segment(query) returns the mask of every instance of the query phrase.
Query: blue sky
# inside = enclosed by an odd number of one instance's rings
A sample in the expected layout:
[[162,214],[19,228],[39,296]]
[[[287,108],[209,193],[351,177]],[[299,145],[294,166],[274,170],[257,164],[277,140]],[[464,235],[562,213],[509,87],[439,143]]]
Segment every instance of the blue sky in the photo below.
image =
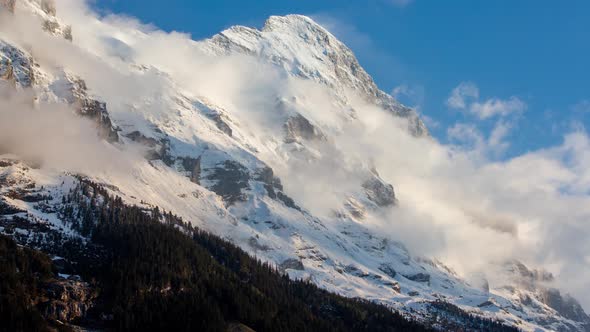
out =
[[[429,119],[430,129],[437,138],[445,142],[473,134],[492,146],[500,134],[500,148],[497,157],[502,158],[560,143],[563,134],[577,128],[590,125],[590,2],[581,0],[561,1],[538,0],[450,1],[402,0],[333,1],[292,0],[247,2],[234,0],[200,1],[188,0],[102,0],[95,5],[104,11],[130,15],[169,31],[175,30],[190,33],[195,40],[205,38],[235,24],[261,27],[268,16],[295,13],[312,16],[353,49],[362,65],[374,78],[383,91],[395,92],[401,101],[418,108]],[[464,103],[448,102],[453,90],[461,85],[457,91]]]

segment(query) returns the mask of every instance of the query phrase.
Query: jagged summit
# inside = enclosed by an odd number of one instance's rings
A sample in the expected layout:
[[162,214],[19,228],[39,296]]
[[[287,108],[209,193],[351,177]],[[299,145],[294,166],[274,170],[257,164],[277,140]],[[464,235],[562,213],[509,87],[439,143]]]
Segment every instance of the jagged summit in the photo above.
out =
[[[120,30],[115,21],[104,21],[96,45],[81,46],[82,36],[72,43],[55,43],[76,49],[86,70],[64,58],[55,59],[57,68],[38,60],[33,39],[31,50],[14,43],[0,29],[0,84],[8,82],[11,90],[31,90],[38,102],[34,105],[41,111],[48,102],[70,107],[77,115],[92,119],[110,151],[113,144],[118,152],[107,161],[109,166],[123,154],[133,160],[133,166],[122,162],[120,172],[96,171],[96,165],[81,173],[127,203],[149,210],[155,207],[178,215],[192,225],[227,239],[296,279],[308,280],[323,288],[344,295],[378,301],[426,323],[455,331],[470,315],[500,321],[527,331],[584,331],[590,320],[574,300],[544,286],[550,276],[515,262],[493,274],[482,274],[469,282],[436,259],[417,257],[391,234],[369,226],[375,222],[385,222],[398,232],[388,214],[408,204],[409,183],[397,183],[394,170],[406,168],[405,164],[379,162],[378,156],[398,154],[404,161],[408,156],[398,146],[407,142],[373,137],[363,125],[363,115],[387,112],[408,119],[414,135],[427,135],[427,130],[415,111],[398,103],[393,97],[380,90],[349,48],[313,19],[302,15],[271,16],[260,30],[236,25],[204,41],[182,43],[214,55],[225,65],[223,55],[246,55],[282,70],[277,88],[245,90],[257,103],[242,103],[230,93],[196,88],[155,57],[108,56],[96,57],[96,47],[112,48],[112,40],[121,40],[128,52],[152,52],[154,48],[142,49],[132,41],[139,37],[148,46],[150,34],[127,27]],[[0,151],[0,233],[12,234],[23,245],[59,248],[60,243],[51,240],[56,233],[84,239],[78,224],[70,227],[57,209],[79,179],[63,169],[34,168]],[[70,23],[60,17],[60,8],[43,10],[42,0],[17,0],[15,20],[25,9],[46,22]],[[217,75],[180,59],[182,72],[223,90],[236,69],[228,65],[232,75]],[[321,90],[322,104],[307,96],[310,89],[282,89],[290,84]],[[370,107],[351,99],[352,92],[365,98]],[[363,137],[363,152],[348,146]],[[403,130],[395,122],[384,128],[396,133]],[[170,50],[163,50],[168,60],[177,61]],[[147,152],[133,159],[134,150]],[[56,29],[45,29],[45,33],[56,35]],[[251,58],[237,65],[252,65]],[[238,76],[236,84],[244,84]],[[345,125],[355,125],[351,131]]]
[[336,92],[342,99],[346,99],[347,90],[352,90],[371,103],[384,108],[398,116],[409,119],[410,130],[417,136],[428,135],[428,130],[415,111],[402,105],[388,94],[380,90],[372,78],[362,67],[350,48],[340,41],[326,29],[312,19],[302,15],[288,15],[286,16],[271,16],[261,30],[242,26],[234,26],[209,39],[207,48],[215,54],[226,54],[241,53],[256,56],[282,68],[291,75],[315,81],[325,85]]

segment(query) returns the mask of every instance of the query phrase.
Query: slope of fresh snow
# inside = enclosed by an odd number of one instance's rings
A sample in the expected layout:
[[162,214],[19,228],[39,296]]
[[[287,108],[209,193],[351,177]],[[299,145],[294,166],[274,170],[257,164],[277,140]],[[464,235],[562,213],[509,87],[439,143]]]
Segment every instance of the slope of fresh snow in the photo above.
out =
[[[105,185],[130,204],[156,206],[174,213],[201,228],[227,238],[261,259],[274,263],[294,278],[308,279],[333,292],[382,302],[404,312],[425,318],[431,310],[429,302],[442,299],[472,313],[502,320],[528,331],[581,330],[584,322],[564,317],[542,301],[541,281],[512,268],[502,270],[514,279],[513,285],[490,288],[485,279],[478,285],[470,285],[441,262],[412,255],[403,244],[375,231],[368,221],[382,217],[398,203],[394,189],[370,161],[359,155],[346,155],[342,149],[344,128],[356,125],[362,111],[355,106],[366,105],[400,119],[400,126],[391,130],[408,130],[412,136],[427,137],[427,129],[414,111],[400,104],[378,88],[348,48],[327,31],[306,16],[291,15],[284,17],[271,17],[262,30],[243,27],[233,27],[209,39],[192,45],[198,51],[221,58],[239,55],[268,65],[280,76],[281,87],[266,92],[257,112],[244,110],[250,104],[229,101],[217,95],[204,95],[170,73],[164,64],[134,63],[134,44],[149,37],[140,31],[118,33],[109,44],[115,46],[116,56],[96,59],[100,52],[77,45],[74,29],[74,48],[113,76],[139,85],[139,93],[116,93],[107,82],[100,82],[78,70],[79,66],[65,62],[53,68],[36,67],[34,58],[19,45],[4,42],[0,30],[0,77],[10,69],[21,88],[32,84],[40,103],[62,103],[74,105],[77,101],[74,82],[79,78],[88,81],[84,97],[106,103],[110,118],[118,131],[115,156],[125,156],[140,148],[148,151],[147,158],[138,160],[117,171],[89,172],[85,175]],[[289,172],[325,162],[342,172],[334,179],[347,179],[351,184],[333,188],[335,200],[326,213],[308,201],[293,199],[293,180]],[[29,181],[56,193],[68,190],[74,178],[60,170],[30,169],[16,164],[0,168],[0,179],[17,178],[10,187]],[[57,217],[19,200],[7,199],[7,203],[27,212],[57,228],[61,227]],[[19,8],[66,27],[59,20],[42,9],[36,0],[19,1]],[[316,91],[325,102],[320,105],[311,91]],[[37,79],[28,83],[28,69]]]

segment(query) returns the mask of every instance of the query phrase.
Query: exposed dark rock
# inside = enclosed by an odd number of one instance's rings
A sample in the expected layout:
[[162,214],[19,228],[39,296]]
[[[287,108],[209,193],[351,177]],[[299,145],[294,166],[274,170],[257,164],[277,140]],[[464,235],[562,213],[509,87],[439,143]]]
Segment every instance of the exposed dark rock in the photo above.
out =
[[372,177],[363,183],[363,187],[369,199],[376,204],[381,207],[390,206],[396,204],[396,199],[394,190],[393,186],[385,182],[376,174],[372,174]]
[[361,270],[355,266],[353,265],[348,265],[344,268],[344,272],[358,277],[367,277],[369,274]]
[[217,113],[211,113],[213,114],[209,114],[209,118],[211,118],[215,123],[217,128],[232,138],[233,132],[230,126],[225,122],[224,118],[221,114]]
[[490,301],[486,301],[478,305],[479,308],[492,306],[496,305],[492,302]]
[[306,118],[301,115],[297,114],[297,115],[290,117],[284,125],[285,135],[285,143],[292,143],[297,142],[301,140],[324,140],[326,139],[323,133],[312,124]]
[[513,261],[508,264],[512,264],[512,270],[517,273],[520,277],[528,279],[531,281],[550,282],[554,280],[554,276],[549,272],[542,270],[532,270],[530,269],[520,261]]
[[43,30],[44,30],[52,34],[57,34],[58,31],[60,27],[59,23],[55,21],[51,20],[45,20],[43,23]]
[[34,66],[34,62],[32,58],[21,50],[0,40],[0,79],[4,80],[14,87],[18,84],[22,87],[26,88],[32,86],[35,80],[35,75],[33,67]]
[[[0,168],[9,167],[16,164],[17,162],[18,161],[10,160],[0,160]],[[0,154],[2,154],[2,152],[0,149]]]
[[95,122],[99,131],[100,136],[104,139],[110,142],[117,142],[119,138],[117,129],[113,125],[108,112],[106,103],[93,99],[88,94],[88,89],[85,81],[78,77],[73,77],[66,74],[62,82],[61,83],[66,85],[60,88],[67,88],[69,92],[67,95],[63,96],[76,110],[79,115],[89,118]]
[[145,157],[149,160],[161,160],[165,162],[169,167],[173,162],[172,158],[168,153],[169,142],[165,139],[159,140],[151,137],[147,137],[138,131],[134,131],[124,136],[133,141],[143,145],[148,148],[149,148]]
[[14,72],[14,69],[12,65],[12,61],[10,59],[6,59],[1,62],[0,63],[0,79],[7,81],[12,85],[14,86],[16,84]]
[[54,0],[42,0],[41,3],[41,7],[44,12],[49,15],[54,16],[56,15],[56,8]]
[[287,259],[280,264],[279,267],[280,270],[284,271],[288,269],[298,270],[300,271],[304,270],[304,266],[302,262],[298,259]]
[[251,237],[250,239],[249,237],[248,243],[250,246],[256,250],[267,251],[271,250],[271,248],[269,246],[261,244],[260,243],[256,237]]
[[39,304],[40,310],[44,317],[50,320],[65,322],[71,322],[86,315],[87,311],[92,307],[97,296],[97,292],[86,283],[72,280],[62,280],[48,284],[46,290],[48,300]]
[[129,138],[135,142],[139,143],[148,147],[153,148],[158,147],[159,143],[156,139],[149,137],[144,136],[141,132],[137,131],[134,131],[124,136]]
[[284,189],[279,178],[274,176],[274,173],[271,167],[266,166],[258,170],[255,175],[255,180],[262,182],[268,194],[272,199],[276,198],[276,191],[280,191]]
[[277,198],[281,201],[288,207],[298,210],[301,210],[301,208],[296,204],[294,200],[282,192],[278,192],[277,194]]
[[249,186],[250,175],[247,168],[237,162],[229,160],[227,160],[212,169],[208,169],[209,173],[206,177],[209,180],[214,181],[214,184],[209,188],[214,192],[223,198],[227,205],[231,205],[238,201],[245,201],[246,197],[242,190],[247,189]]
[[410,280],[417,282],[426,283],[430,283],[430,280],[431,278],[429,274],[421,273],[416,273],[418,274],[410,275],[404,275],[404,277]]
[[184,167],[185,171],[189,173],[190,180],[194,183],[199,184],[200,184],[201,168],[201,157],[196,158],[184,157],[185,158],[181,158],[183,167]]
[[590,323],[590,318],[584,311],[580,304],[572,297],[568,295],[562,295],[559,290],[555,289],[546,289],[542,291],[542,302],[555,310],[559,313],[564,317],[572,320],[578,322],[585,322]]
[[302,210],[295,202],[295,201],[283,192],[283,186],[279,178],[275,176],[273,171],[270,167],[266,166],[266,167],[259,169],[255,175],[254,179],[263,183],[269,197],[280,201],[288,207],[299,210]]
[[381,264],[378,269],[387,275],[392,278],[395,278],[397,274],[397,272],[390,266],[386,264]]
[[414,297],[414,296],[418,296],[420,294],[416,291],[412,291],[408,292],[408,295]]
[[71,42],[73,39],[72,27],[68,25],[63,30],[63,37],[67,40]]
[[81,99],[80,104],[79,112],[84,116],[91,118],[96,121],[99,127],[101,137],[105,139],[110,142],[114,142],[118,141],[118,134],[112,123],[106,107],[106,103],[97,101],[92,99]]

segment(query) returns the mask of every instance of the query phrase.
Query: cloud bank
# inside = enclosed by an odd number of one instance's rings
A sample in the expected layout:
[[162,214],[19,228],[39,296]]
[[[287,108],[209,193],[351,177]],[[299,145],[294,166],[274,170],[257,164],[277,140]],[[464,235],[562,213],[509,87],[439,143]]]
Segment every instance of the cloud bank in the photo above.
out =
[[[105,98],[115,116],[166,117],[169,111],[156,102],[146,106],[141,116],[125,108],[126,100],[157,99],[163,89],[178,88],[196,95],[201,95],[226,108],[231,115],[249,127],[272,133],[281,131],[280,123],[275,120],[276,96],[298,97],[301,112],[333,137],[329,145],[317,145],[321,155],[307,164],[296,162],[273,165],[285,184],[285,190],[305,206],[320,213],[342,203],[345,193],[359,186],[358,161],[371,162],[385,180],[393,184],[400,202],[399,206],[367,218],[366,225],[406,244],[415,255],[435,256],[448,263],[465,275],[477,271],[489,272],[492,263],[515,257],[533,266],[546,268],[557,275],[561,287],[578,297],[590,310],[590,224],[590,140],[585,130],[578,129],[564,135],[562,142],[503,161],[490,161],[489,154],[506,148],[506,136],[512,125],[506,116],[525,111],[527,105],[518,98],[480,100],[480,91],[473,83],[463,83],[454,90],[447,101],[448,107],[466,111],[480,119],[500,118],[490,136],[486,138],[472,126],[461,124],[449,129],[452,139],[474,142],[469,146],[445,145],[428,138],[417,138],[407,134],[402,120],[396,118],[350,94],[349,100],[356,111],[358,122],[345,121],[329,92],[314,84],[285,78],[281,73],[248,57],[211,58],[203,54],[186,33],[166,33],[127,17],[115,16],[100,17],[83,2],[75,0],[58,0],[59,14],[74,27],[74,45],[47,37],[27,26],[0,26],[2,35],[29,44],[38,60],[56,69],[65,65],[84,76],[92,90]],[[8,99],[4,104],[0,127],[10,133],[9,123],[15,123],[18,135],[0,136],[1,141],[24,153],[35,148],[33,144],[41,138],[54,141],[55,168],[75,164],[75,160],[67,159],[79,148],[61,144],[73,141],[79,142],[88,151],[102,151],[102,144],[85,135],[88,124],[76,122],[67,127],[83,128],[72,132],[55,130],[55,126],[69,121],[56,112],[36,118],[39,114],[30,109],[22,114],[11,110],[16,103]],[[129,62],[156,66],[139,74],[131,74],[126,68]],[[36,137],[30,144],[16,142],[26,136]],[[259,153],[271,163],[273,150]],[[261,134],[251,139],[265,140]]]

